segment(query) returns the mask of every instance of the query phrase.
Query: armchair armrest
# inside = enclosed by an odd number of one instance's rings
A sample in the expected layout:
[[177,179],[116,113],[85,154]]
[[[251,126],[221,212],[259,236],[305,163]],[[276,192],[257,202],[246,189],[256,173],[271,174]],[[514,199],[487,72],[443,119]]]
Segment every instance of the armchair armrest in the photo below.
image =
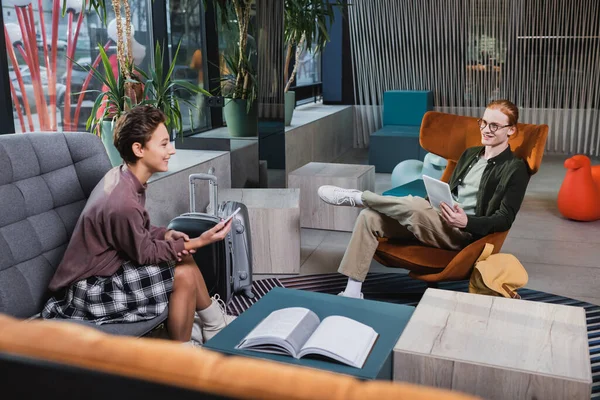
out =
[[427,282],[452,281],[468,279],[476,261],[486,244],[489,243],[494,245],[493,255],[499,252],[508,234],[508,230],[504,232],[497,232],[486,236],[472,243],[459,252],[443,270],[437,273],[430,274],[414,272],[409,272],[411,277]]

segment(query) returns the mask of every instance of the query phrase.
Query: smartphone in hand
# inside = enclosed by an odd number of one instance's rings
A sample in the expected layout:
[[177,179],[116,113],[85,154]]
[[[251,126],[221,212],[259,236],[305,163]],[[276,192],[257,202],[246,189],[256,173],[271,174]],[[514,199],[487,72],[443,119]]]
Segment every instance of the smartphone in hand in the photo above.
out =
[[227,224],[227,222],[233,218],[237,213],[241,211],[241,209],[239,206],[233,213],[224,220],[223,221],[222,220],[223,224]]

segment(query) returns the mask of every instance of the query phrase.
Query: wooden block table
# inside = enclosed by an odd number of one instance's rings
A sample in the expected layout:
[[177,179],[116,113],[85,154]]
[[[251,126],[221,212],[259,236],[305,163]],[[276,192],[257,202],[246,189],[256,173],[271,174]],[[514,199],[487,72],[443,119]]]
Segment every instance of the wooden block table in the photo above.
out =
[[466,392],[489,399],[590,399],[592,381],[585,315],[584,308],[487,296],[433,289],[427,289],[394,349],[394,380],[404,381]]
[[253,258],[253,274],[299,274],[300,262],[300,213],[299,204],[300,194],[299,189],[227,189],[219,191],[219,201],[230,200],[237,201],[245,204],[248,208],[250,223]]
[[373,166],[363,165],[337,164],[311,162],[296,170],[291,172],[288,177],[288,188],[300,188],[301,227],[345,231],[352,231],[357,217],[361,210],[360,208],[335,206],[327,204],[320,199],[317,193],[318,188],[323,185],[333,185],[351,189],[368,190],[373,191],[375,182],[375,170]]

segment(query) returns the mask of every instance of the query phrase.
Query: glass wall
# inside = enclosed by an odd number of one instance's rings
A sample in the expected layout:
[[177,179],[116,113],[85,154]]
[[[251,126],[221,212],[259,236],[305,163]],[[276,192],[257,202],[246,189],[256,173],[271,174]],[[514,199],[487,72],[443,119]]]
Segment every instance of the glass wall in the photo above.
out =
[[300,53],[295,86],[303,86],[315,84],[321,82],[321,53],[315,53],[314,50],[315,45],[310,49],[305,49]]
[[[174,79],[185,80],[204,89],[209,91],[205,37],[203,0],[169,0],[168,5],[169,33],[171,48],[171,55],[174,56],[178,45],[180,44],[178,56],[175,62],[174,73]],[[191,98],[189,92],[182,90],[175,95],[196,105],[192,107],[181,101],[184,132],[190,134],[210,127],[210,113],[205,101],[205,96],[201,94],[196,95]]]
[[[217,21],[220,79],[220,95],[228,98],[232,97],[236,84],[237,56],[238,52],[239,34],[239,29],[235,11],[232,5],[234,3],[228,3],[228,14],[227,18],[223,18],[221,9],[217,7]],[[252,76],[256,76],[257,72],[257,43],[256,38],[257,34],[256,23],[256,5],[253,5],[250,12],[250,19],[247,33],[246,56],[248,62],[247,66]],[[227,124],[225,115],[223,121]]]
[[[116,17],[108,4],[107,26],[103,24],[94,12],[71,10],[63,17],[61,11],[52,10],[54,1],[42,0],[40,9],[38,1],[24,7],[3,4],[3,14],[7,37],[6,42],[15,127],[15,132],[84,130],[97,94],[89,91],[101,90],[101,84],[85,70],[90,65],[99,66],[98,43],[105,48],[116,71],[116,35],[110,25]],[[151,20],[147,0],[130,0],[134,36],[133,53],[136,65],[147,71],[152,59]]]

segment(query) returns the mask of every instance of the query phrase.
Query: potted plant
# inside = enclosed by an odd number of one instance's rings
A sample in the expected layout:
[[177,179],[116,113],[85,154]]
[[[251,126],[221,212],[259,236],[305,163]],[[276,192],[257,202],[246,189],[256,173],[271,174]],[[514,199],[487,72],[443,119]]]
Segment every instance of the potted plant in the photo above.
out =
[[[238,60],[240,56],[238,52],[233,52],[232,56],[225,55],[224,58],[228,72],[221,80],[220,90],[221,94],[225,99],[224,114],[228,129],[231,135],[235,137],[249,137],[257,135],[258,121],[256,102],[258,95],[253,62],[248,57],[242,56],[242,61]],[[240,68],[244,68],[247,76],[246,81],[247,83],[240,88],[237,82]],[[242,94],[235,93],[240,90]]]
[[[193,94],[211,95],[206,91],[186,81],[173,79],[173,71],[180,48],[179,44],[174,55],[172,65],[166,72],[163,68],[163,63],[165,52],[157,41],[155,48],[154,65],[150,66],[150,71],[146,72],[135,66],[131,76],[139,76],[144,80],[136,78],[135,83],[140,83],[142,90],[138,93],[137,87],[128,89],[128,85],[132,80],[119,73],[116,77],[105,50],[99,45],[100,55],[104,71],[104,75],[95,67],[88,67],[94,76],[102,83],[105,90],[99,92],[87,123],[86,128],[100,134],[112,164],[115,166],[121,164],[121,159],[113,143],[112,135],[114,123],[124,112],[138,105],[151,105],[163,111],[166,117],[165,125],[170,132],[183,133],[182,123],[183,119],[179,102],[182,101],[195,109],[196,105],[187,100],[179,99],[175,94],[175,89],[183,90]],[[121,72],[120,66],[116,69]]]
[[227,70],[225,77],[221,79],[221,94],[225,99],[224,114],[230,134],[234,136],[257,136],[257,108],[255,104],[257,96],[257,85],[255,71],[256,45],[249,45],[254,39],[248,34],[251,6],[255,0],[213,0],[213,4],[217,6],[221,16],[221,22],[228,30],[232,20],[236,21],[237,27],[237,32],[234,43],[230,41],[224,57]]
[[[255,100],[257,96],[257,91],[253,60],[256,50],[255,45],[253,51],[248,51],[248,42],[253,39],[248,35],[251,7],[255,0],[211,0],[221,13],[221,21],[227,26],[234,20],[237,25],[237,43],[225,58],[230,74],[222,79],[221,93],[226,98],[224,110],[225,118],[232,136],[255,136],[257,132]],[[106,21],[106,0],[89,0],[88,5],[89,10],[93,8],[102,19]],[[122,4],[126,4],[128,0],[111,0],[114,10]],[[244,128],[240,131],[236,130],[236,127]],[[123,47],[117,45],[118,49]],[[125,25],[129,26],[126,21]]]
[[[96,99],[86,126],[101,137],[113,166],[119,165],[122,161],[113,143],[112,133],[114,121],[124,112],[130,109],[143,99],[143,86],[141,81],[135,73],[134,59],[132,47],[133,43],[131,16],[131,11],[128,0],[110,0],[115,14],[115,20],[108,25],[107,31],[114,30],[117,47],[116,58],[111,62],[103,45],[98,44],[99,54],[104,73],[99,72],[97,68],[91,67],[87,68],[78,64],[83,69],[87,70],[104,85]],[[106,0],[90,0],[87,4],[90,9],[94,8],[103,21],[106,22]],[[63,14],[66,10],[68,1],[63,1]],[[120,17],[122,7],[124,11],[124,17]]]
[[[174,69],[179,52],[181,43],[179,43],[172,60],[170,68],[166,71],[163,69],[165,53],[157,41],[155,48],[154,64],[148,73],[136,67],[136,71],[144,78],[145,82],[144,95],[140,105],[151,105],[159,109],[165,114],[166,118],[165,124],[169,132],[183,134],[183,117],[181,111],[180,102],[183,102],[191,108],[197,108],[197,105],[186,99],[198,94],[210,96],[210,93],[196,85],[184,80],[180,80],[172,79]],[[177,96],[176,93],[181,93],[182,91],[190,94],[190,96]],[[193,119],[190,112],[190,120],[193,128]]]
[[[103,47],[99,45],[99,50],[104,73],[93,67],[87,67],[93,76],[101,82],[103,86],[103,90],[99,91],[86,124],[86,128],[100,136],[108,153],[112,166],[120,165],[122,161],[120,156],[113,143],[112,136],[113,126],[115,121],[126,109],[130,109],[133,106],[131,98],[125,95],[125,79],[119,72],[115,75],[108,56]],[[120,66],[119,64],[116,71],[120,71]],[[85,65],[80,68],[86,69]]]
[[[316,53],[320,52],[329,40],[328,28],[334,20],[334,7],[346,7],[341,0],[332,3],[328,0],[285,0],[284,9],[284,41],[286,45],[286,55],[284,67],[284,77],[287,81],[284,89],[285,113],[285,126],[290,125],[295,105],[295,92],[289,90],[292,83],[295,79],[302,51],[304,50]],[[295,47],[295,61],[291,74],[289,71],[292,54]]]

